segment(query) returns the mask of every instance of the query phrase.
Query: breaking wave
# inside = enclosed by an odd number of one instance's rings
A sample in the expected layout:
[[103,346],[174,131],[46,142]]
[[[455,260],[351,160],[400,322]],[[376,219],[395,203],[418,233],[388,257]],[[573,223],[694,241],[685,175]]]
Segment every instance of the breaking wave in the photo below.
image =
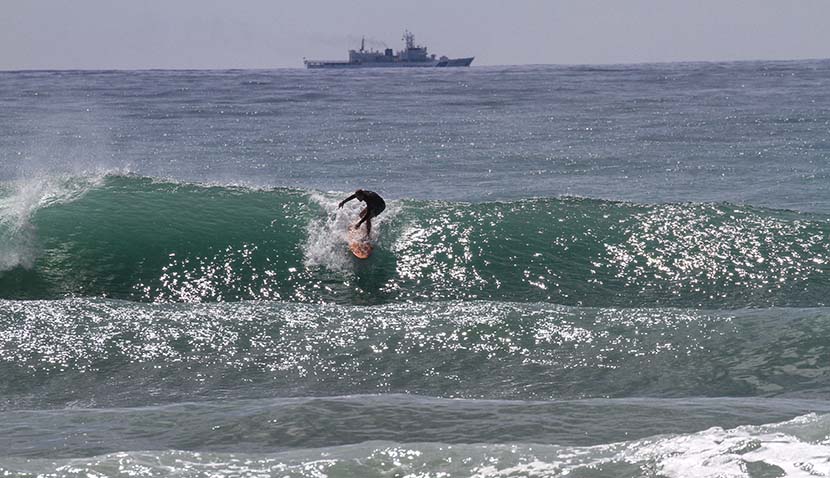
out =
[[830,221],[826,216],[721,203],[645,205],[577,198],[543,198],[510,202],[464,203],[396,199],[376,222],[377,248],[371,260],[359,261],[349,256],[342,231],[357,215],[359,204],[336,209],[342,194],[286,189],[269,190],[168,182],[134,176],[110,176],[96,180],[66,180],[42,187],[33,194],[6,190],[0,211],[0,232],[4,239],[0,257],[0,290],[5,299],[99,296],[154,302],[202,302],[258,299],[368,304],[402,301],[469,300],[545,301],[571,305],[712,307],[823,306],[830,295]]

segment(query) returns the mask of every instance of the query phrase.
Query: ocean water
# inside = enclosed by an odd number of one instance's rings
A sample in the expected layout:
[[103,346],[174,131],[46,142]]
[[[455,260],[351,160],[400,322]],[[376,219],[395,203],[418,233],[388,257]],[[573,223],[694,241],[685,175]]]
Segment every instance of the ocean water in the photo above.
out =
[[[217,477],[737,477],[830,476],[830,60],[606,66],[529,66],[410,71],[0,71],[0,475],[29,477],[148,476]],[[349,256],[344,237],[361,204],[336,205],[356,188],[374,189],[389,205],[374,223],[375,254],[364,262]]]

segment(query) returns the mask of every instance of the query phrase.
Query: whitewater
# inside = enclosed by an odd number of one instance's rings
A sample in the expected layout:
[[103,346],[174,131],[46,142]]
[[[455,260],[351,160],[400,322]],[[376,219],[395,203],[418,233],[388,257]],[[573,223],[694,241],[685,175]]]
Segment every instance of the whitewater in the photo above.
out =
[[[0,452],[0,472],[5,476],[559,477],[723,477],[830,476],[830,170],[829,61],[588,66],[483,67],[460,71],[82,71],[0,72]],[[362,205],[337,203],[360,187],[380,192],[389,206],[373,225],[376,252],[365,262],[350,256],[344,234]]]

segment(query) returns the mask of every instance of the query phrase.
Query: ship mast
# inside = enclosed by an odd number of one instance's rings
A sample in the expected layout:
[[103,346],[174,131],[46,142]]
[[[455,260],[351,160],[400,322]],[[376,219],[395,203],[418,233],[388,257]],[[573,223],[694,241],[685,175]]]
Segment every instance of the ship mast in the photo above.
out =
[[405,40],[406,49],[413,49],[415,48],[414,43],[414,34],[413,34],[407,30],[406,29],[403,38],[404,42]]

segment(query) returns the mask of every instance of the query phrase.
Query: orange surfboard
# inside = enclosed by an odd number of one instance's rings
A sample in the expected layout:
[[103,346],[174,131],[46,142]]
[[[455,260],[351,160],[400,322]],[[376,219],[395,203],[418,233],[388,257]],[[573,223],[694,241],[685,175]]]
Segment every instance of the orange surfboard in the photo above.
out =
[[350,225],[347,235],[347,240],[350,250],[354,256],[360,259],[366,259],[372,254],[373,246],[364,228],[359,229],[355,229]]

